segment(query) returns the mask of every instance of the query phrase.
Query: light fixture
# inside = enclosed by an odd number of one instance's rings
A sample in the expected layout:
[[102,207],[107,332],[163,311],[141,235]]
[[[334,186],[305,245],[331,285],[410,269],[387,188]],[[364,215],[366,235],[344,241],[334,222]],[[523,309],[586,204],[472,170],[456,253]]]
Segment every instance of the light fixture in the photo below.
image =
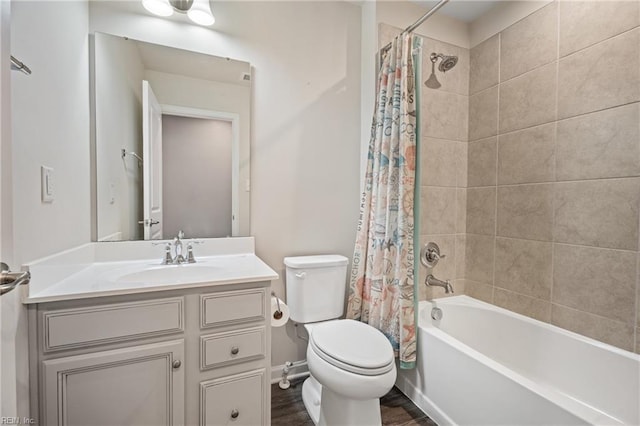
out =
[[167,0],[142,0],[142,4],[146,10],[156,15],[165,17],[173,15],[174,10]]
[[187,15],[191,20],[197,24],[205,26],[209,26],[215,23],[215,19],[210,8],[209,0],[194,0],[193,4],[189,10],[188,9]]
[[209,0],[142,0],[143,6],[150,12],[156,15],[166,17],[172,15],[174,11],[182,13],[186,13],[190,20],[199,25],[208,26],[212,25],[216,21],[211,11]]

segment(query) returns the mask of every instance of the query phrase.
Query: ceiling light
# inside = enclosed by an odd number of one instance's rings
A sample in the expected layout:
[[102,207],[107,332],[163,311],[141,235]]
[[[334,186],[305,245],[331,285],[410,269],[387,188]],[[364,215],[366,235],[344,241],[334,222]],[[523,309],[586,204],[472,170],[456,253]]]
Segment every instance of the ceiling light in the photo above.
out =
[[172,15],[174,11],[187,14],[188,18],[193,22],[199,25],[208,26],[214,24],[215,20],[210,7],[209,0],[142,0],[143,6],[150,12],[156,15],[166,17]]
[[187,15],[194,23],[205,26],[209,26],[215,23],[215,19],[209,6],[209,0],[194,0],[194,2],[190,9],[188,10]]
[[168,0],[142,0],[142,3],[145,9],[154,14],[160,16],[166,17],[172,15],[174,11],[173,7],[169,4]]

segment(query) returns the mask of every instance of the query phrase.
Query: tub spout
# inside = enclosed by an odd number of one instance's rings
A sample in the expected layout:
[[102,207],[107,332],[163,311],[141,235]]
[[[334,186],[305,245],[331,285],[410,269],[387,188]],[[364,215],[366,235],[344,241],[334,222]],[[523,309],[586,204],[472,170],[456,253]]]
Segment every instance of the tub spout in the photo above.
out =
[[443,281],[438,279],[434,276],[431,274],[429,274],[426,279],[425,283],[429,286],[437,286],[442,287],[445,289],[445,293],[447,294],[454,293],[452,285],[451,286],[450,280]]

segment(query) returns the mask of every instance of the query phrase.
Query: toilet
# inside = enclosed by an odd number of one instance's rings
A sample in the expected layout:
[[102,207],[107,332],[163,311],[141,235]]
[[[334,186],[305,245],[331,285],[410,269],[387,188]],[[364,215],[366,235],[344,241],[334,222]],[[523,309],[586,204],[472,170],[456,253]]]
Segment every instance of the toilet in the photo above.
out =
[[396,368],[392,346],[382,332],[362,322],[346,319],[338,319],[344,312],[348,258],[338,255],[317,255],[285,258],[287,299],[291,320],[304,325],[309,335],[309,343],[307,349],[307,360],[310,376],[303,384],[302,394],[303,402],[314,424],[323,426],[352,425],[374,426],[381,425],[381,419],[379,399],[391,389],[396,380]]

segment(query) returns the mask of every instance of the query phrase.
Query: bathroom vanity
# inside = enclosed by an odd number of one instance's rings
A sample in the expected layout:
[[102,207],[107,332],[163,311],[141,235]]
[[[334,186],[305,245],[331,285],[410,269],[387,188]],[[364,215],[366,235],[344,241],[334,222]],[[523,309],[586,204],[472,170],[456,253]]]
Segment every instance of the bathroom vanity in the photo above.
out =
[[234,425],[265,425],[270,423],[270,358],[269,285],[278,275],[253,254],[253,238],[205,239],[196,252],[197,264],[161,265],[162,249],[143,241],[92,244],[25,266],[33,275],[24,299],[29,308],[30,354],[32,415],[40,425],[137,424],[170,425],[220,425],[233,421]]

